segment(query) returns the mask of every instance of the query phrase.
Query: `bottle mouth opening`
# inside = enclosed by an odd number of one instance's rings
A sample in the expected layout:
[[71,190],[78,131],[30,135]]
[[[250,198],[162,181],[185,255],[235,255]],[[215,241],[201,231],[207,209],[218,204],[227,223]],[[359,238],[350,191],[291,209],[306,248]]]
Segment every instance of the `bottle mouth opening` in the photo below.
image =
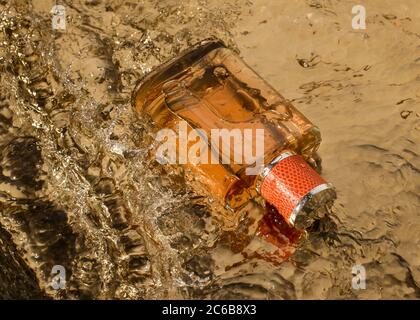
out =
[[261,173],[261,181],[258,187],[259,192],[264,199],[276,208],[289,224],[299,229],[307,229],[314,221],[319,219],[326,214],[336,197],[336,193],[332,185],[328,183],[299,155],[292,151],[285,151],[273,160]]
[[298,204],[294,209],[289,219],[289,223],[298,229],[306,229],[310,227],[315,221],[320,219],[327,215],[329,210],[333,204],[333,203],[336,198],[336,193],[334,187],[330,183],[326,183],[318,186],[313,189],[309,192],[300,200]]

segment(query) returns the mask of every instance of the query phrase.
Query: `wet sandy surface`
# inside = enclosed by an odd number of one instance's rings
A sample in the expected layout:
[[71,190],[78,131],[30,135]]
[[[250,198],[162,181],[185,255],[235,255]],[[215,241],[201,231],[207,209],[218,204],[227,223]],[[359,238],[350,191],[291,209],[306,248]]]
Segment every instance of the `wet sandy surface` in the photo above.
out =
[[[1,1],[0,68],[0,242],[0,296],[5,297],[33,297],[46,296],[72,298],[259,298],[263,299],[320,298],[420,298],[419,133],[420,67],[420,5],[415,1],[366,1],[367,30],[352,30],[352,1],[153,1],[64,1],[67,17],[66,31],[52,31],[50,12],[54,1]],[[257,237],[239,252],[225,227],[212,213],[215,209],[190,187],[177,172],[165,171],[145,156],[153,143],[147,124],[134,114],[129,99],[136,81],[153,67],[199,40],[216,35],[237,51],[261,75],[321,129],[323,140],[320,151],[323,162],[323,176],[337,187],[338,195],[331,217],[301,241],[290,258],[283,262],[281,251]],[[52,265],[63,265],[67,271],[67,289],[55,291],[50,286]],[[366,290],[352,290],[352,267],[359,264],[367,268]]]

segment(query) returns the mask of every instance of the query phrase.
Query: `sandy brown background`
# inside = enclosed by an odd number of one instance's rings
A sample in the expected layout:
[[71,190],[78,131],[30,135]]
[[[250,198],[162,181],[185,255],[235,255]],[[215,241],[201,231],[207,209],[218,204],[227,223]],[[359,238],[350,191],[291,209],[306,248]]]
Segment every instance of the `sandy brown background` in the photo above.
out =
[[[55,1],[1,1],[0,40],[0,142],[1,146],[0,205],[0,296],[5,298],[22,297],[89,298],[255,298],[262,299],[420,298],[420,170],[419,150],[420,50],[420,3],[415,0],[394,1],[372,0],[361,1],[315,0],[298,1],[262,0],[121,1],[89,0],[60,2],[66,7],[67,23],[65,31],[52,31],[50,11]],[[302,242],[291,259],[280,264],[252,253],[261,250],[275,255],[274,249],[255,238],[242,253],[233,253],[225,241],[223,228],[211,217],[212,206],[197,205],[188,188],[174,176],[163,176],[143,156],[151,142],[146,126],[132,111],[129,100],[135,82],[152,68],[199,40],[216,35],[238,52],[257,71],[321,129],[323,140],[320,151],[323,162],[323,175],[337,187],[338,197],[331,216],[332,230],[315,232]],[[57,263],[69,270],[66,290],[54,291],[50,287],[51,269]],[[355,264],[364,264],[367,274],[367,290],[353,290],[351,269]],[[357,4],[365,5],[367,30],[353,30],[351,8]]]

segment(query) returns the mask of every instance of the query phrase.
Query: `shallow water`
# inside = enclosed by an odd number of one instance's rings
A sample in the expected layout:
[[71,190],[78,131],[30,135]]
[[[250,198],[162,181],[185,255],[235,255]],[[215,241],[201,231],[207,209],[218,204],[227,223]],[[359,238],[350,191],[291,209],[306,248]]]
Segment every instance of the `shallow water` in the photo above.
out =
[[[420,66],[420,6],[417,1],[366,1],[367,30],[351,29],[353,1],[218,1],[119,1],[89,0],[85,1],[63,1],[67,16],[66,31],[52,30],[50,11],[55,1],[0,1],[0,145],[0,265],[0,297],[107,298],[154,299],[179,298],[255,298],[262,299],[321,298],[420,298],[420,293],[419,134]],[[158,166],[146,156],[154,144],[147,123],[135,115],[130,104],[130,94],[137,80],[155,66],[209,35],[221,38],[321,129],[323,140],[320,151],[323,162],[323,176],[336,186],[338,194],[331,216],[303,237],[290,256],[259,237],[247,238],[215,217],[216,210],[204,195],[195,192],[179,173]],[[67,272],[66,289],[53,290],[50,284],[52,265],[63,265]],[[366,290],[352,290],[352,266],[361,264],[366,268]]]

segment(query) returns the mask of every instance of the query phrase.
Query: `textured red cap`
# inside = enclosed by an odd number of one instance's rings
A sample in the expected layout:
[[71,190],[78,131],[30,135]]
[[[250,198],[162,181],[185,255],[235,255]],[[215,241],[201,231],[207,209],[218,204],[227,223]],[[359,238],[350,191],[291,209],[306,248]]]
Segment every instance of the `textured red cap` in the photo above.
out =
[[295,220],[297,215],[303,207],[306,201],[313,195],[321,191],[331,187],[315,170],[310,167],[302,157],[290,151],[286,151],[272,161],[271,165],[264,169],[263,174],[263,179],[260,188],[260,192],[263,198],[276,208],[289,224],[294,225]]

